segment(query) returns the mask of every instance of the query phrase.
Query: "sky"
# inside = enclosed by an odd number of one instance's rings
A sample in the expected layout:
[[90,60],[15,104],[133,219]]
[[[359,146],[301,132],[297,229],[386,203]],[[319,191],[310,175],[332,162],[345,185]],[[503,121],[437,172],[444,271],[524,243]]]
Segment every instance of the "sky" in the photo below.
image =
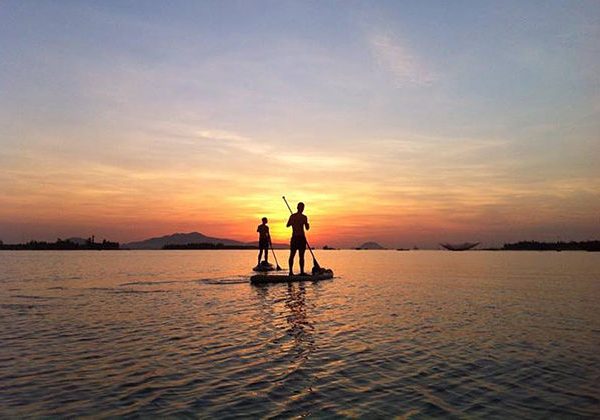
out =
[[600,238],[600,4],[596,1],[161,1],[40,1],[0,0],[0,239],[7,243],[90,235],[125,242],[178,232],[198,231],[208,235],[251,241],[262,216],[268,216],[274,241],[285,242],[290,235],[283,195],[293,204],[303,200],[311,226],[309,237],[314,245],[353,246],[372,240],[388,247],[432,247],[441,242],[481,241],[487,247],[518,240],[583,240]]

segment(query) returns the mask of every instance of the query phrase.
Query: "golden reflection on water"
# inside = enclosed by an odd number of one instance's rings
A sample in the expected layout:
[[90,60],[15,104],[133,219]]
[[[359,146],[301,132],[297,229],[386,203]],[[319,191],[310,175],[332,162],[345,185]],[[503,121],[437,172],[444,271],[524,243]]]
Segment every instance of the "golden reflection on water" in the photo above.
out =
[[[307,286],[303,283],[292,283],[281,285],[277,288],[267,285],[254,286],[261,310],[261,321],[282,331],[292,339],[281,347],[281,351],[293,353],[297,356],[296,362],[300,365],[309,358],[315,346],[314,327],[306,302]],[[281,310],[278,306],[282,306]]]

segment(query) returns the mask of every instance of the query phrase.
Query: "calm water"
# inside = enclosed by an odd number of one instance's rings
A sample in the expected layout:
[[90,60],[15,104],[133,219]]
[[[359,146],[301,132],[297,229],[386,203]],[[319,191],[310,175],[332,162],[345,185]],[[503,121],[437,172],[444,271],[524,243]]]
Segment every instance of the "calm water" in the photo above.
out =
[[207,417],[251,416],[384,417],[531,417],[600,417],[600,254],[587,253],[384,251],[319,251],[320,262],[335,269],[336,279],[319,283],[282,284],[257,287],[247,284],[248,269],[255,261],[253,251],[126,251],[120,252],[0,252],[0,417],[55,415],[122,416],[173,415]]

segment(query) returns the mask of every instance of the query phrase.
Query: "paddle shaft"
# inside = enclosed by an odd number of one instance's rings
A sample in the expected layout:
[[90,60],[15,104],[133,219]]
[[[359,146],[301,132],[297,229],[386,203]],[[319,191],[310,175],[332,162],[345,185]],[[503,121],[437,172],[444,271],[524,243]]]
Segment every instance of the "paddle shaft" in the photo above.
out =
[[272,253],[276,263],[276,268],[278,271],[282,269],[281,268],[278,263],[276,255],[274,251],[274,249],[271,240],[269,236],[269,243],[271,250]]
[[[307,246],[310,252],[313,259],[314,265],[317,267],[319,267],[319,265],[311,248],[309,244],[307,239],[305,238]],[[283,199],[290,212],[290,214],[293,214],[293,212],[286,199],[285,196],[282,196]]]

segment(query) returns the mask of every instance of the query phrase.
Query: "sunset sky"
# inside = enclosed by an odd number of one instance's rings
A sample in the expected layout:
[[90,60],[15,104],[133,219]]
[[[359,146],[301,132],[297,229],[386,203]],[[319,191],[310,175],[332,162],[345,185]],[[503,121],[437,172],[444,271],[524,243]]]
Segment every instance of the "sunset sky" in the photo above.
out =
[[293,203],[303,200],[312,226],[309,237],[315,245],[354,246],[371,239],[389,247],[432,246],[443,241],[481,241],[485,246],[520,240],[579,240],[600,238],[600,2],[596,1],[288,1],[0,1],[0,239],[6,243],[93,235],[123,242],[178,232],[198,231],[208,235],[249,241],[256,239],[256,225],[267,215],[276,242],[287,241],[285,194]]

